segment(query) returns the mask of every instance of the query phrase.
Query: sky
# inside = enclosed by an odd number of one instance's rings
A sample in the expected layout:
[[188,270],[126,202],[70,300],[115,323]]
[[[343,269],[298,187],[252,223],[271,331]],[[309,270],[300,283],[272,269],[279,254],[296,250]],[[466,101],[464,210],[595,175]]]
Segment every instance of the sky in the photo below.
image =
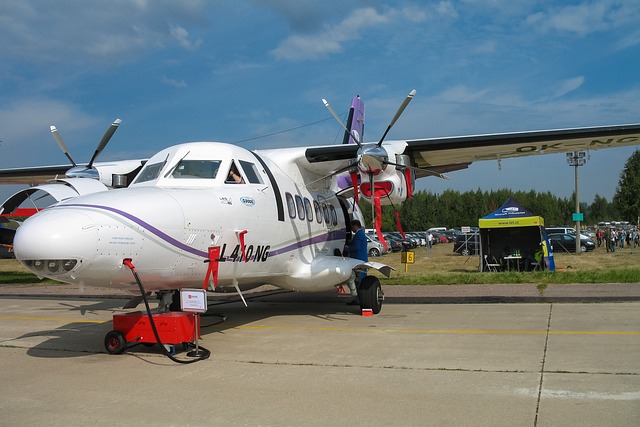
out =
[[[417,94],[388,136],[389,140],[634,123],[640,123],[640,8],[636,0],[564,0],[560,1],[506,0],[258,0],[234,1],[112,0],[108,1],[64,0],[0,0],[0,168],[68,163],[49,132],[50,124],[58,128],[76,162],[88,162],[105,130],[116,117],[123,121],[99,160],[147,158],[170,145],[190,141],[227,141],[250,149],[339,144],[343,133],[321,102],[324,97],[339,114],[346,114],[352,97],[358,93],[366,103],[365,141],[378,141],[407,93],[416,88]],[[449,181],[431,177],[419,180],[417,189],[436,192],[503,189],[548,192],[567,199],[574,193],[574,171],[562,154],[503,160],[474,163],[468,170],[449,173]],[[612,200],[623,166],[635,149],[630,147],[591,151],[586,165],[579,169],[581,201],[591,203],[596,194]],[[20,188],[0,185],[2,201]]]

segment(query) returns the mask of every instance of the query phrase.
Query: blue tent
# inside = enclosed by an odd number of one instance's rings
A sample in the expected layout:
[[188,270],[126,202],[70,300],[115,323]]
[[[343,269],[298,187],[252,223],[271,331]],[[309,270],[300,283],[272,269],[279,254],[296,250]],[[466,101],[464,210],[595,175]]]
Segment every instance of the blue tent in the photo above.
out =
[[495,211],[479,220],[480,238],[481,271],[489,270],[492,265],[499,265],[503,268],[524,271],[538,268],[551,270],[555,270],[553,252],[544,227],[544,219],[519,205],[513,198],[509,198],[506,202]]

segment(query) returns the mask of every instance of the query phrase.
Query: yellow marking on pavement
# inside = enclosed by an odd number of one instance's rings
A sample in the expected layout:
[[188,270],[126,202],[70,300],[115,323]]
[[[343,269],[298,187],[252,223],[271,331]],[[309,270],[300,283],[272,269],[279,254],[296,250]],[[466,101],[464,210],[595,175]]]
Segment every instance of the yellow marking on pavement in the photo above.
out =
[[[364,332],[387,333],[430,334],[466,334],[475,335],[479,334],[492,335],[547,335],[597,335],[640,335],[640,331],[566,331],[526,330],[470,329],[393,329],[376,327],[364,328],[336,327],[305,327],[281,325],[233,325],[225,323],[210,327],[212,329],[231,329],[276,330],[297,330],[312,331],[335,332]],[[110,322],[112,320],[97,320],[45,317],[37,317],[6,315],[0,315],[0,319],[30,321],[47,321],[69,323],[92,323],[97,324]]]
[[0,319],[14,320],[33,321],[48,321],[70,323],[104,323],[109,322],[104,320],[98,320],[76,319],[65,318],[45,317],[38,317],[18,316],[4,315],[0,315]]

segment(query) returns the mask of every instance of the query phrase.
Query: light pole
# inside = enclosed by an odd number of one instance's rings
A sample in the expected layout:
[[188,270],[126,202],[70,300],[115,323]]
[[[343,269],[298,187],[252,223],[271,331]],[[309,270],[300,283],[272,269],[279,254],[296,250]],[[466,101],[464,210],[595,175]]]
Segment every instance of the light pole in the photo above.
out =
[[580,248],[581,246],[581,226],[582,216],[580,212],[579,190],[578,167],[586,164],[585,151],[575,151],[572,153],[566,153],[567,163],[575,168],[575,212],[573,215],[573,219],[576,224],[576,253],[578,256],[581,252]]

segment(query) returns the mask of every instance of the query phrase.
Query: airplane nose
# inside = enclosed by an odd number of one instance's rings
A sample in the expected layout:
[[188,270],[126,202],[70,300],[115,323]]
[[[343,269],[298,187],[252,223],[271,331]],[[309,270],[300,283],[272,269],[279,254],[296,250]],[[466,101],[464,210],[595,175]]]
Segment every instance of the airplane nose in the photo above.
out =
[[53,208],[39,213],[25,221],[16,232],[14,240],[14,251],[17,259],[38,276],[56,277],[56,275],[68,273],[87,260],[87,254],[95,254],[97,245],[97,229],[91,217],[84,212],[80,212],[72,209],[57,209]]

